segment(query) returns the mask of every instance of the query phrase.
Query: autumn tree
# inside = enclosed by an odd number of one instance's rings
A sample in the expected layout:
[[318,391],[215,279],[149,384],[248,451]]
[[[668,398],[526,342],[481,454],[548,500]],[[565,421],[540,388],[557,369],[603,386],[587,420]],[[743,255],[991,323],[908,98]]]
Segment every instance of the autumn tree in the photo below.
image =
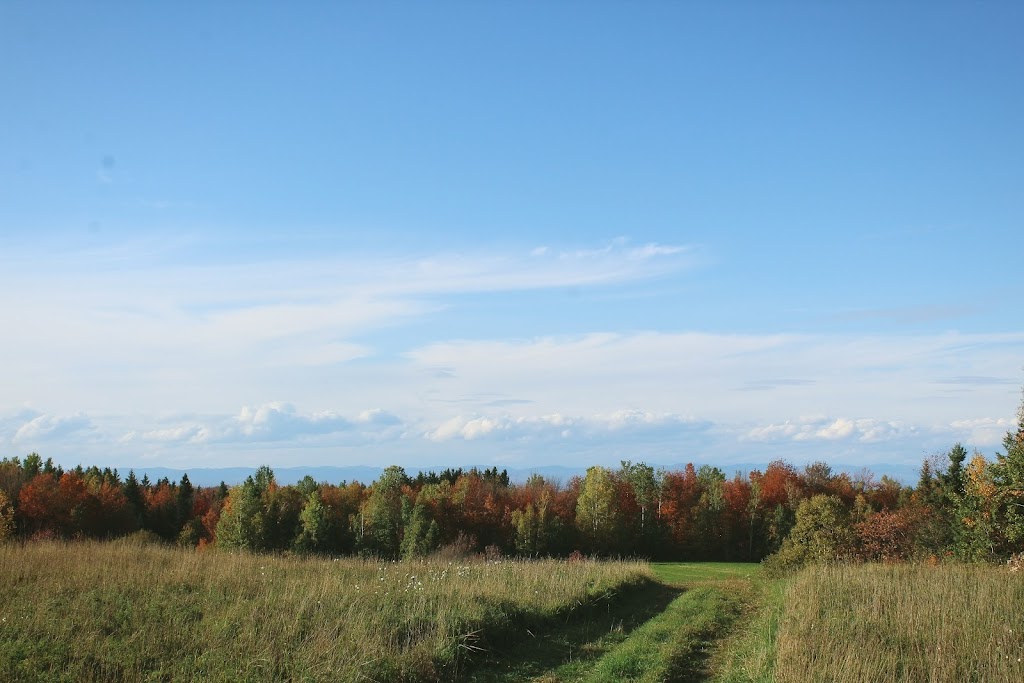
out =
[[17,508],[18,521],[22,534],[31,535],[48,532],[52,534],[59,534],[61,528],[59,494],[57,480],[50,474],[37,473],[20,489]]
[[475,538],[480,549],[494,546],[510,551],[514,545],[510,506],[511,495],[507,480],[507,474],[499,473],[497,467],[481,472],[474,467],[458,478],[451,489],[451,500],[454,507],[458,529],[469,537]]
[[853,524],[856,537],[857,555],[860,559],[870,561],[903,561],[912,559],[917,549],[917,540],[918,530],[922,521],[922,509],[909,507],[897,510],[886,509],[869,513],[861,520]]
[[326,551],[336,553],[352,553],[356,548],[356,530],[366,488],[357,481],[346,485],[337,486],[326,484],[319,488],[320,497],[325,509],[329,524],[329,538]]
[[4,492],[8,501],[12,503],[18,500],[19,493],[21,488],[30,478],[22,467],[22,463],[18,457],[0,459],[0,491]]
[[14,521],[14,511],[4,491],[0,488],[0,543],[13,536],[15,528]]
[[797,507],[804,498],[804,491],[800,477],[793,466],[781,460],[777,460],[769,463],[764,473],[756,472],[751,473],[751,480],[760,486],[760,508],[764,526],[764,552],[771,553],[778,550],[794,525]]
[[181,527],[178,503],[177,487],[165,479],[161,479],[156,486],[144,490],[142,494],[144,505],[144,512],[145,528],[153,532],[168,541],[176,540],[180,532]]
[[550,553],[558,549],[561,541],[563,523],[556,513],[553,502],[557,492],[539,475],[533,474],[523,487],[524,499],[521,507],[512,512],[511,520],[515,530],[515,550],[519,555],[532,556]]
[[120,485],[115,481],[105,478],[97,480],[92,480],[89,484],[90,494],[95,498],[97,510],[96,528],[94,529],[95,535],[103,537],[117,537],[134,531],[137,527],[136,518],[129,508],[127,500]]

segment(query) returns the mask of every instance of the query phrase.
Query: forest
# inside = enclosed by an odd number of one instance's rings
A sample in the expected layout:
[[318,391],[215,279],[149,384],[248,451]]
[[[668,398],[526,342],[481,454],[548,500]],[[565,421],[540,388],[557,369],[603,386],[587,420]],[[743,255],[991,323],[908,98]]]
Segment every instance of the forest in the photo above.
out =
[[94,466],[66,470],[37,454],[0,460],[0,538],[36,539],[137,537],[192,547],[326,555],[359,555],[393,559],[435,554],[537,557],[614,556],[680,561],[758,561],[774,554],[773,561],[786,565],[833,558],[869,560],[958,559],[973,561],[1007,558],[1024,548],[1024,405],[1015,430],[1006,434],[1003,451],[991,461],[959,444],[923,462],[916,485],[908,486],[886,476],[876,479],[868,470],[852,476],[819,461],[799,468],[781,460],[763,469],[728,477],[720,467],[687,465],[682,471],[666,471],[624,460],[618,468],[595,466],[561,484],[536,475],[519,485],[497,469],[452,469],[409,476],[402,467],[390,466],[374,483],[326,483],[307,478],[294,485],[280,486],[266,465],[238,486],[194,487],[188,479],[151,481]]

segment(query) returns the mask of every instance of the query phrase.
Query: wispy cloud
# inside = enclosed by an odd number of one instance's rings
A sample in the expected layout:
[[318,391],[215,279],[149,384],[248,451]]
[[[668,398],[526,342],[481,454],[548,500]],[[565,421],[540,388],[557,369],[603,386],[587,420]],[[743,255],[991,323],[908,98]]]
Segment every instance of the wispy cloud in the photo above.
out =
[[254,407],[246,406],[235,416],[214,416],[156,429],[130,432],[124,435],[120,441],[127,443],[135,441],[148,442],[202,444],[233,443],[261,443],[302,440],[333,435],[357,435],[361,438],[396,437],[400,435],[401,419],[381,409],[364,410],[353,419],[331,411],[300,413],[292,403],[273,402]]
[[977,386],[1002,385],[1018,385],[1018,380],[1013,378],[1005,377],[981,376],[973,375],[975,376],[959,376],[939,379],[935,380],[936,384],[962,385]]
[[656,414],[633,410],[625,410],[603,415],[575,416],[552,414],[532,416],[514,416],[507,414],[491,416],[453,416],[423,434],[430,441],[444,441],[453,439],[472,440],[486,438],[525,440],[572,439],[583,440],[628,434],[633,435],[657,433],[664,436],[671,432],[695,432],[708,430],[712,424],[694,418],[663,414]]
[[493,457],[540,452],[574,453],[578,460],[631,454],[631,446],[673,460],[697,453],[735,454],[747,448],[784,453],[821,448],[919,456],[904,447],[915,439],[940,445],[956,438],[978,445],[997,444],[1018,400],[1015,378],[1024,356],[1024,334],[885,334],[719,333],[677,329],[591,332],[501,338],[462,320],[459,337],[436,323],[475,293],[531,291],[533,301],[552,288],[634,283],[692,267],[696,255],[684,245],[613,241],[594,246],[404,256],[343,253],[229,258],[222,253],[196,257],[207,245],[201,237],[184,237],[34,255],[18,249],[0,249],[0,305],[11,333],[0,338],[6,400],[47,409],[0,420],[0,439],[24,449],[45,441],[49,450],[101,443],[121,454],[214,453],[313,449],[325,460],[337,449],[367,445],[366,458],[387,458],[400,453],[486,453]]
[[920,304],[922,305],[887,308],[863,309],[852,309],[829,315],[828,319],[842,321],[883,320],[893,323],[914,324],[952,320],[975,314],[981,309],[974,305],[950,305]]
[[989,417],[964,420],[955,420],[949,424],[950,432],[963,442],[979,446],[994,446],[1000,444],[1007,432],[1016,427],[1015,421],[1009,418],[1000,417],[996,418]]
[[[166,392],[134,391],[135,397],[155,410],[187,410],[185,401],[166,405],[172,394],[191,395],[199,410],[216,410],[228,402],[238,405],[270,381],[283,390],[300,377],[315,383],[308,373],[373,357],[376,351],[365,337],[447,310],[453,294],[534,290],[636,281],[691,266],[686,248],[675,245],[633,245],[621,239],[592,250],[564,251],[449,252],[417,256],[390,256],[340,252],[281,257],[264,253],[254,260],[238,261],[223,252],[204,254],[207,243],[199,236],[141,240],[43,253],[20,247],[0,250],[0,300],[8,327],[26,332],[0,338],[0,354],[11,360],[5,388],[18,400],[54,401],[39,388],[48,378],[62,387],[61,406],[71,410],[118,410],[113,393],[103,392],[110,402],[99,402],[92,388],[102,381],[109,388],[143,384],[175,387]],[[219,403],[204,400],[217,395]]]
[[788,387],[803,387],[815,385],[815,381],[803,379],[785,378],[778,378],[776,379],[764,379],[750,380],[744,383],[740,390],[749,391],[768,391]]
[[447,368],[445,384],[434,384],[439,397],[472,395],[492,391],[534,401],[537,410],[559,412],[567,405],[576,406],[576,414],[609,412],[625,406],[668,413],[704,415],[716,421],[743,422],[756,415],[775,424],[801,414],[889,415],[892,421],[921,424],[979,416],[1012,412],[1016,395],[1003,383],[979,382],[963,386],[970,390],[971,401],[953,400],[936,393],[935,382],[947,376],[949,367],[961,368],[972,377],[998,377],[1017,368],[1024,346],[1024,334],[971,335],[948,333],[933,335],[900,336],[671,333],[649,332],[632,334],[597,333],[568,337],[547,337],[516,341],[453,341],[431,344],[407,353],[415,368]]
[[70,415],[65,416],[44,414],[36,416],[19,427],[13,435],[13,442],[19,444],[29,444],[45,442],[74,436],[79,439],[85,432],[93,431],[95,427],[91,419],[82,414]]

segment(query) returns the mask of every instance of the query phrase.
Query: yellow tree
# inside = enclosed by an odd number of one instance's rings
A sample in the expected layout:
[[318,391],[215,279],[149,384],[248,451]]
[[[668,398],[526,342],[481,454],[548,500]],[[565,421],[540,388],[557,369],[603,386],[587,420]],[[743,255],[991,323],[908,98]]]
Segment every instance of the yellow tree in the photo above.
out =
[[998,490],[993,477],[993,468],[980,453],[975,452],[963,475],[963,493],[951,492],[955,510],[953,525],[954,549],[960,558],[970,560],[979,560],[988,559],[994,554],[997,534],[996,521],[996,514],[998,506]]
[[582,484],[577,503],[576,523],[580,532],[597,552],[607,552],[613,548],[618,536],[620,521],[617,506],[617,488],[613,473],[605,467],[593,466],[588,469]]

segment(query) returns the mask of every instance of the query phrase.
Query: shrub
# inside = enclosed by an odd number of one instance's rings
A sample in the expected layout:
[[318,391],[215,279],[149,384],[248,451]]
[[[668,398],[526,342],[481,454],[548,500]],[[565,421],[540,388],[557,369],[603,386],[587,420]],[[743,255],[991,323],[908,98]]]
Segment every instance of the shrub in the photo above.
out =
[[850,558],[854,549],[855,536],[850,526],[848,512],[840,499],[836,496],[820,494],[801,502],[797,510],[795,525],[777,553],[763,561],[769,574],[780,574],[805,565],[830,563]]

